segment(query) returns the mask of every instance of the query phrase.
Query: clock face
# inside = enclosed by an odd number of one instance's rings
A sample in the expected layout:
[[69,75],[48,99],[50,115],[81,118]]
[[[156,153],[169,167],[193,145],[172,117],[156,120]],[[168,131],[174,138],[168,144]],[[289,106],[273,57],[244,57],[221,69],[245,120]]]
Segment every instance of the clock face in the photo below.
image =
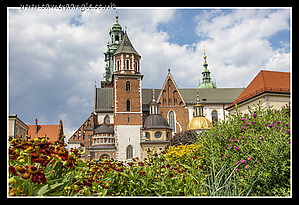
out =
[[160,138],[161,137],[161,133],[157,132],[156,131],[155,136],[156,138]]
[[146,138],[149,139],[150,139],[150,133],[146,133]]

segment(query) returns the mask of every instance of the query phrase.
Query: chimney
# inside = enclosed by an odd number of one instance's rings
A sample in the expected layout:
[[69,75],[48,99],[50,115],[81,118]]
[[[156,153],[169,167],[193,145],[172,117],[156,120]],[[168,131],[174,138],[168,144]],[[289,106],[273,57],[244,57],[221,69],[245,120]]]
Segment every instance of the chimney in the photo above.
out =
[[63,133],[63,126],[61,118],[59,122],[59,127],[58,140],[61,140]]
[[35,126],[36,130],[35,134],[37,134],[38,130],[38,121],[36,117],[36,121],[35,119],[36,123]]

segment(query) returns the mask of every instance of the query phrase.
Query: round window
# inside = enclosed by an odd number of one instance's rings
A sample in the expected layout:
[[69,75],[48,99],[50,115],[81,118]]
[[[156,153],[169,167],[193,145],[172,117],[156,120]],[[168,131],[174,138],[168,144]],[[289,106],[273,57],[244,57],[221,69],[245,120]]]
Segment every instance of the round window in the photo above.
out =
[[150,133],[146,133],[146,138],[149,139],[150,139]]
[[156,138],[160,138],[161,137],[161,133],[160,132],[156,132],[155,135]]

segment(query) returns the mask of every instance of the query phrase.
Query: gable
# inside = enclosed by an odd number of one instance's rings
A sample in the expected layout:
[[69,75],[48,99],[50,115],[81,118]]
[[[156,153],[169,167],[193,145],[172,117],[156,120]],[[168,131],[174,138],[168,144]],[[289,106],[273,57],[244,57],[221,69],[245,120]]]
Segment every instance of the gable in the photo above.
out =
[[185,102],[181,95],[177,86],[171,74],[170,73],[170,69],[169,72],[164,83],[158,98],[158,100],[157,100],[161,107],[162,106],[184,106],[185,104]]

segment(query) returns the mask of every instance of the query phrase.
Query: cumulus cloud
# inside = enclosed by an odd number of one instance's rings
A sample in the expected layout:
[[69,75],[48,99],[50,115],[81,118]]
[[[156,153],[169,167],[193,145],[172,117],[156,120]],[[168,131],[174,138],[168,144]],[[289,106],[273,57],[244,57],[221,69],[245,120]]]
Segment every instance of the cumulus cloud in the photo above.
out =
[[[289,29],[289,25],[288,21],[290,16],[289,10],[261,10],[242,9],[226,12],[220,12],[220,10],[208,10],[203,12],[203,14],[195,17],[198,23],[196,29],[197,35],[205,38],[199,44],[206,45],[210,69],[212,72],[212,77],[217,79],[218,85],[229,87],[233,86],[240,87],[244,82],[247,86],[260,69],[269,69],[266,63],[277,55],[278,50],[274,50],[267,39],[276,33],[281,30]],[[285,63],[283,66],[273,65],[272,70],[277,70],[290,71],[289,62],[283,61],[282,64]]]
[[[105,70],[104,53],[107,48],[107,41],[109,41],[109,30],[115,22],[115,10],[90,10],[83,12],[79,10],[22,10],[10,9],[9,14],[9,94],[10,112],[17,113],[24,122],[30,124],[36,117],[40,117],[44,123],[57,124],[60,118],[64,121],[64,130],[68,134],[77,129],[93,110],[94,90],[94,82],[96,81],[99,88]],[[191,44],[180,45],[169,40],[174,34],[170,31],[158,30],[159,25],[174,23],[176,19],[180,18],[180,12],[173,9],[149,9],[144,10],[134,9],[119,9],[119,22],[124,29],[127,25],[127,32],[130,39],[135,48],[141,56],[141,71],[144,75],[142,86],[149,88],[161,88],[167,74],[167,70],[169,67],[179,87],[196,87],[201,76],[203,60],[203,48],[205,44],[212,78],[217,80],[217,87],[241,87],[246,86],[261,69],[281,70],[290,71],[290,54],[281,49],[274,50],[267,39],[279,31],[289,29],[289,10],[198,10],[198,15],[193,18],[195,24],[194,31],[198,36],[199,40]],[[289,42],[279,42],[284,45]]]

